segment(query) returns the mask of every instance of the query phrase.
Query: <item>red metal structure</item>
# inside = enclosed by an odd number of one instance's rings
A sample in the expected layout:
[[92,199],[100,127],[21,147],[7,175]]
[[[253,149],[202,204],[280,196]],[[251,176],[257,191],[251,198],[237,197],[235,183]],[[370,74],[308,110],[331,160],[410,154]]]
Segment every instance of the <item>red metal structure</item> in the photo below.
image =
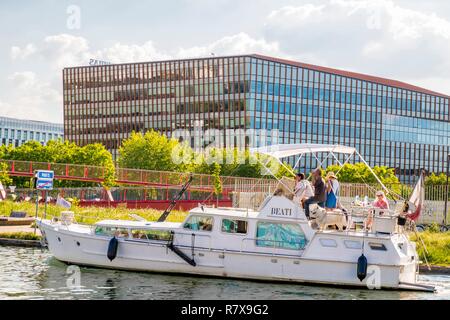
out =
[[[105,175],[105,171],[104,167],[98,166],[71,164],[26,161],[10,160],[0,160],[0,163],[7,163],[7,171],[10,176],[33,177],[35,170],[54,170],[56,180],[67,180],[87,182],[91,182],[100,184],[104,181]],[[150,187],[169,188],[178,187],[186,181],[190,173],[185,173],[161,171],[145,170],[121,168],[116,168],[116,183],[123,186],[137,186]],[[222,190],[222,195],[228,196],[229,192],[233,191],[236,185],[247,185],[251,186],[261,183],[264,179],[233,177],[221,176]],[[203,174],[192,174],[194,179],[188,191],[214,192],[214,176]]]

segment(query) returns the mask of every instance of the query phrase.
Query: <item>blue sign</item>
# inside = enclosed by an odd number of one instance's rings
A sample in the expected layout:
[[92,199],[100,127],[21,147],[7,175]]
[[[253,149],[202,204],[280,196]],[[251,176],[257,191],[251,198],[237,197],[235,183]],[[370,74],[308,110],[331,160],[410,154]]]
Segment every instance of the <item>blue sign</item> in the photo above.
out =
[[40,180],[38,179],[36,183],[36,189],[41,190],[52,190],[53,188],[53,180]]
[[46,170],[38,170],[35,176],[37,179],[42,180],[53,180],[54,178],[54,171]]
[[37,170],[35,175],[36,181],[36,189],[41,190],[52,190],[53,188],[54,171],[48,170]]

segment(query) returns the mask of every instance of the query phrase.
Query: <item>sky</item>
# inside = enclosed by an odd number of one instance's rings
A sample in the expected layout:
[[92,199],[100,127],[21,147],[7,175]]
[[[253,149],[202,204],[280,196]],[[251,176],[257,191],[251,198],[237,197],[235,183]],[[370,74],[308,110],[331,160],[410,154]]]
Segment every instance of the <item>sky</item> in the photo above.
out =
[[444,0],[423,1],[419,0],[245,0],[186,0],[138,1],[98,0],[94,1],[2,0],[0,4],[0,116],[5,116],[63,123],[62,72],[63,67],[88,65],[91,58],[115,63],[153,61],[164,59],[197,57],[257,53],[398,80],[450,95],[450,1]]

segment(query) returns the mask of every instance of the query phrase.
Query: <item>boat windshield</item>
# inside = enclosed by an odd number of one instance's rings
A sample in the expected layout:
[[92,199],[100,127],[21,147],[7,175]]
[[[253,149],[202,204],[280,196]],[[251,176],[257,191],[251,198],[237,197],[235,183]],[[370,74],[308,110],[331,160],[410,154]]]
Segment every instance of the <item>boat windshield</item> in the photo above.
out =
[[149,230],[147,229],[143,230],[139,229],[133,229],[132,232],[132,237],[133,239],[150,240],[156,240],[169,241],[171,238],[171,231],[167,230],[152,230],[154,229]]
[[126,228],[115,227],[101,226],[96,226],[94,231],[96,235],[112,237],[115,236],[119,238],[128,238],[129,236],[129,230]]
[[273,247],[287,249],[294,249],[298,250],[302,249],[306,246],[307,242],[306,236],[301,228],[298,224],[288,223],[259,222],[258,222],[257,227],[257,236],[256,245],[266,247]]

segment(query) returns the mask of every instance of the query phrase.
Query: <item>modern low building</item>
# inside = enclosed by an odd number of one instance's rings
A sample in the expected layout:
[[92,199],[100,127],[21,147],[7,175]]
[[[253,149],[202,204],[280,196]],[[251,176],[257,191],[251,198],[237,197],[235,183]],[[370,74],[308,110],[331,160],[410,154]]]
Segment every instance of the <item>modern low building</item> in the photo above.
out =
[[[422,168],[430,172],[445,172],[445,156],[450,152],[449,96],[399,81],[253,54],[248,55],[109,65],[65,68],[63,72],[64,98],[64,131],[66,139],[81,145],[94,142],[102,142],[116,157],[121,141],[129,136],[132,131],[146,131],[152,128],[170,134],[177,129],[194,130],[195,125],[201,123],[203,129],[235,129],[280,130],[278,143],[311,143],[342,144],[356,147],[371,165],[384,165],[395,168],[401,179],[406,182],[412,181]],[[315,166],[314,159],[304,158],[300,163],[300,168],[307,171]],[[211,134],[210,140],[217,138],[217,134]]]
[[27,141],[31,140],[35,140],[44,145],[50,140],[64,139],[64,131],[63,124],[52,123],[30,120],[26,120],[4,117],[0,117],[0,145],[13,145],[16,147],[21,145]]

